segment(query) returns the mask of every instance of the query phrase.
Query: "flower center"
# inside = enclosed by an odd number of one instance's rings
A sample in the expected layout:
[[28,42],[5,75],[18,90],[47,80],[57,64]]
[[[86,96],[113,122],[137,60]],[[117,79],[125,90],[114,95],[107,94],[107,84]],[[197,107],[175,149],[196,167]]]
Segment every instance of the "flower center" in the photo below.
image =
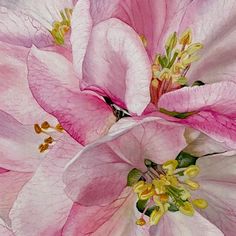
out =
[[146,224],[144,217],[144,215],[149,216],[149,221],[150,225],[156,225],[164,214],[168,211],[173,212],[179,211],[183,214],[190,216],[194,216],[194,207],[205,209],[208,205],[207,201],[203,199],[192,199],[191,192],[196,190],[200,187],[199,183],[193,180],[200,172],[200,168],[194,164],[184,168],[178,168],[179,162],[176,160],[170,160],[161,165],[155,163],[146,159],[145,162],[147,169],[144,173],[137,169],[132,169],[128,175],[128,185],[133,187],[133,191],[137,194],[138,200],[136,206],[138,210],[142,213],[140,218],[136,222],[136,224],[141,226]]
[[50,29],[50,32],[54,39],[55,43],[59,45],[63,45],[65,41],[65,37],[66,33],[68,33],[70,29],[71,23],[71,21],[72,9],[66,8],[62,11],[60,11],[60,13],[62,20],[60,21],[56,21],[53,23],[53,27],[51,31]]
[[41,125],[37,124],[34,124],[34,129],[36,134],[43,134],[47,136],[42,144],[40,144],[38,148],[40,153],[42,153],[49,149],[50,145],[52,145],[55,141],[56,139],[52,137],[53,131],[55,134],[55,131],[58,132],[62,133],[64,129],[63,128],[59,123],[55,126],[51,126],[47,121],[44,121]]
[[150,86],[150,90],[151,102],[156,105],[161,95],[168,92],[178,89],[187,84],[187,80],[186,75],[191,66],[191,64],[199,59],[199,57],[197,54],[203,46],[201,43],[192,43],[192,33],[190,29],[185,30],[179,38],[175,32],[169,36],[165,44],[165,55],[157,54],[154,60],[152,67],[152,78]]

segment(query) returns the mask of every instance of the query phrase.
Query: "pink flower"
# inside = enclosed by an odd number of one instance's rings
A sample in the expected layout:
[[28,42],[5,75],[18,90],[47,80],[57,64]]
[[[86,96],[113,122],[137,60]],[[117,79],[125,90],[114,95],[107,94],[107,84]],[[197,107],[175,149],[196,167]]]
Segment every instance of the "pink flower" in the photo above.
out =
[[[71,37],[74,66],[81,79],[81,87],[86,90],[93,89],[104,95],[108,94],[114,103],[132,112],[137,111],[131,103],[129,106],[117,98],[124,83],[114,85],[114,81],[124,81],[130,92],[126,93],[125,101],[132,100],[136,107],[144,108],[149,100],[154,104],[154,109],[169,115],[164,118],[195,128],[232,148],[236,148],[235,123],[235,99],[234,95],[236,91],[234,64],[235,53],[233,41],[235,37],[233,19],[236,9],[234,1],[223,2],[219,0],[215,1],[213,5],[211,1],[138,1],[118,0],[108,4],[106,1],[78,1],[75,9],[75,13],[72,19],[72,32]],[[191,85],[196,80],[211,84],[195,87],[181,88],[183,84]],[[199,50],[201,55],[200,60],[195,56]],[[224,20],[218,19],[219,11]],[[176,50],[177,41],[182,45]],[[185,118],[171,119],[182,115]],[[151,88],[151,94],[148,95],[149,84]],[[176,52],[176,61],[170,62],[175,56]],[[200,43],[192,43],[192,37],[195,41]],[[192,29],[186,31],[186,27]]]
[[[167,161],[175,158],[185,145],[182,127],[166,124],[161,121],[149,119],[138,125],[132,127],[89,146],[81,151],[79,155],[68,165],[64,178],[66,185],[66,191],[71,198],[80,205],[74,204],[64,229],[64,235],[104,235],[108,232],[112,235],[176,235],[180,232],[184,235],[235,235],[234,225],[236,217],[235,206],[236,202],[235,193],[235,152],[213,155],[199,158],[196,163],[185,168],[175,169],[177,160]],[[138,200],[140,204],[144,200],[149,200],[144,205],[135,205]],[[178,207],[177,211],[170,208],[171,203]],[[159,206],[154,213],[153,206]],[[177,175],[184,169],[184,174]],[[168,190],[169,186],[174,187],[172,190]],[[184,192],[177,193],[179,188]],[[164,207],[169,207],[167,212]],[[163,184],[163,180],[168,182]]]

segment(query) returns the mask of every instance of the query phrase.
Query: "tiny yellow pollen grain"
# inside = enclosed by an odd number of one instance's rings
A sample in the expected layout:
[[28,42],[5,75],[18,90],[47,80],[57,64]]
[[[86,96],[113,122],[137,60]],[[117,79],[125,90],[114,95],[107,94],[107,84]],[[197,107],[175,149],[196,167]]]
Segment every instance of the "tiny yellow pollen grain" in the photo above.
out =
[[145,48],[149,45],[148,44],[146,37],[143,35],[141,35],[139,36]]
[[208,202],[204,199],[196,199],[191,202],[197,207],[201,209],[204,209],[208,207]]

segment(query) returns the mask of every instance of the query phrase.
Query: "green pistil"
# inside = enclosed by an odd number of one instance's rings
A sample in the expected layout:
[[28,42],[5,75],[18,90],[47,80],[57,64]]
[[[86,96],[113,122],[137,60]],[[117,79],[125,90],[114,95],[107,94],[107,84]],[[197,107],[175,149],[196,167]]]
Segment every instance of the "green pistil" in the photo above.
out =
[[182,113],[173,111],[169,111],[163,108],[160,108],[159,111],[164,114],[177,118],[182,119],[184,119],[188,117],[197,113],[196,111],[188,112],[186,112]]

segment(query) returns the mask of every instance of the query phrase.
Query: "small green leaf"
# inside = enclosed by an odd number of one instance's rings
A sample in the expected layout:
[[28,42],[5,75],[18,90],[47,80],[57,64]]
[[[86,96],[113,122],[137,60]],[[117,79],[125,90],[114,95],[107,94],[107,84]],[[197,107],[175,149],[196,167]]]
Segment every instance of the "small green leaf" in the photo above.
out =
[[178,160],[178,164],[177,168],[182,168],[187,167],[191,165],[195,165],[196,163],[197,157],[194,156],[188,153],[181,151],[176,158],[177,162]]
[[139,180],[142,176],[142,172],[139,170],[135,168],[133,169],[128,173],[127,180],[127,186],[132,186],[139,181]]
[[169,211],[174,212],[179,211],[179,210],[176,205],[172,204],[174,203],[169,203],[170,205],[168,209]]

